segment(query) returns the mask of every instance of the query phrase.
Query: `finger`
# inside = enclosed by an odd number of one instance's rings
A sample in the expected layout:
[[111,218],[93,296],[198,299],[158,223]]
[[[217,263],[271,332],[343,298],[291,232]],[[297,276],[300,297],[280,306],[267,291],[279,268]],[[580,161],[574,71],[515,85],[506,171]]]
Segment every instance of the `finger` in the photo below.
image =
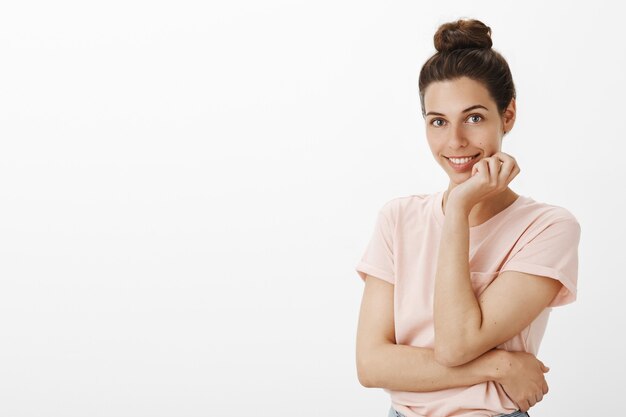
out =
[[472,177],[478,173],[478,164],[479,166],[478,162],[472,166],[472,173],[471,175]]
[[543,387],[543,395],[545,395],[549,392],[549,388],[547,384],[547,383],[544,382]]
[[498,180],[500,171],[500,167],[502,163],[497,157],[491,157],[488,164],[489,170],[489,184],[493,187],[497,186],[498,184]]
[[524,401],[526,400],[522,401],[521,401],[519,405],[520,406],[520,410],[521,412],[525,412],[529,410],[530,407],[528,401]]
[[513,179],[516,174],[514,171],[516,167],[516,163],[512,160],[507,158],[507,159],[503,161],[500,167],[500,171],[498,177],[498,183],[503,186],[506,186]]
[[487,175],[489,174],[485,174],[488,170],[486,163],[487,162],[483,160],[481,160],[476,163],[472,168],[473,172],[475,169],[475,174],[480,174]]
[[492,156],[495,156],[501,159],[501,160],[510,159],[515,160],[515,158],[509,154],[501,151],[497,151],[499,152],[495,152]]
[[492,155],[491,154],[491,158],[495,158],[500,160],[500,161],[504,162],[508,161],[516,163],[516,161],[514,157],[509,154],[505,153],[500,151],[501,152],[497,152]]
[[519,167],[515,158],[507,153],[501,152],[496,152],[493,156],[498,158],[503,161],[503,165],[500,173],[503,174],[503,170],[510,167],[509,174],[504,181],[506,184],[510,183],[513,179],[520,171]]
[[507,159],[514,161],[516,161],[514,157],[511,155],[507,153],[500,151],[495,153],[491,156],[496,156],[503,161]]
[[519,174],[520,170],[520,169],[516,162],[512,162],[514,163],[513,167],[512,167],[509,175],[506,180],[507,185],[508,184]]

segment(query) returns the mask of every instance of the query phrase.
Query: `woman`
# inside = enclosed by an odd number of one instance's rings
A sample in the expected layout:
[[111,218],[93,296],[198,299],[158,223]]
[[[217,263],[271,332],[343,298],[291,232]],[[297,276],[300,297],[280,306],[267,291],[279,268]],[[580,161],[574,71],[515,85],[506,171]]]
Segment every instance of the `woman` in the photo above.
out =
[[356,269],[365,284],[357,334],[357,368],[359,380],[365,387],[380,387],[390,394],[392,402],[388,416],[528,416],[527,411],[549,391],[544,375],[549,370],[536,356],[552,307],[572,303],[576,297],[578,245],[581,229],[575,217],[564,208],[539,202],[512,191],[508,186],[520,171],[515,158],[501,151],[502,139],[513,127],[516,114],[514,83],[507,63],[501,55],[491,48],[490,28],[476,20],[461,20],[441,25],[434,37],[437,52],[422,67],[419,79],[420,96],[428,143],[435,159],[449,177],[449,186],[445,191],[394,198],[380,208],[374,233]]

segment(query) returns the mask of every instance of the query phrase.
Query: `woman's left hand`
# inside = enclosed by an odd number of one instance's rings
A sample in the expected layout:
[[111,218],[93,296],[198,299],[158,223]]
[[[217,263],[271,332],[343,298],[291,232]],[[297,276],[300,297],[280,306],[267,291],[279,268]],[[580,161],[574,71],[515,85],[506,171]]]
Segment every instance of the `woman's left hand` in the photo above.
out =
[[512,156],[502,152],[497,152],[493,155],[482,159],[472,166],[472,176],[468,179],[455,187],[449,192],[447,205],[451,202],[459,205],[468,212],[475,204],[484,199],[497,194],[505,190],[511,182],[520,171],[519,167],[516,160]]

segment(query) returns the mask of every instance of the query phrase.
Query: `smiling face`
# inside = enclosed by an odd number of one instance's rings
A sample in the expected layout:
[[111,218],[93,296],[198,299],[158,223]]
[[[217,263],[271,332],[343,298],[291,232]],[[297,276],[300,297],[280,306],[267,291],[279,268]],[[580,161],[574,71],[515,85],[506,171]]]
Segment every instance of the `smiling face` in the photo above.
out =
[[499,113],[495,102],[482,84],[466,77],[431,83],[424,91],[424,103],[427,141],[434,157],[450,177],[451,185],[461,183],[470,178],[472,166],[480,159],[491,156],[501,150],[501,143],[504,132],[510,132],[515,120],[515,100],[513,99],[503,114]]

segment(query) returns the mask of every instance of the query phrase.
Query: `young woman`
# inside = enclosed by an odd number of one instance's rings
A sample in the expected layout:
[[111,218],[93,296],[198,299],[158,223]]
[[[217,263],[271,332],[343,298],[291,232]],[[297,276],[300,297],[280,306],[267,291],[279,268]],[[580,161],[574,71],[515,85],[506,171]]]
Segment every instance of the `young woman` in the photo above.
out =
[[549,370],[536,356],[552,307],[574,302],[576,294],[580,225],[566,208],[539,202],[510,190],[509,184],[521,172],[514,157],[501,151],[503,136],[513,128],[516,112],[514,83],[506,60],[492,48],[491,29],[478,20],[461,20],[441,25],[434,37],[437,52],[423,65],[418,82],[428,144],[437,163],[449,177],[449,186],[445,191],[394,198],[381,207],[371,240],[356,268],[365,285],[358,324],[356,357],[359,382],[366,387],[381,387],[392,396],[389,416],[421,417],[474,416],[522,416],[549,391],[544,375]]

